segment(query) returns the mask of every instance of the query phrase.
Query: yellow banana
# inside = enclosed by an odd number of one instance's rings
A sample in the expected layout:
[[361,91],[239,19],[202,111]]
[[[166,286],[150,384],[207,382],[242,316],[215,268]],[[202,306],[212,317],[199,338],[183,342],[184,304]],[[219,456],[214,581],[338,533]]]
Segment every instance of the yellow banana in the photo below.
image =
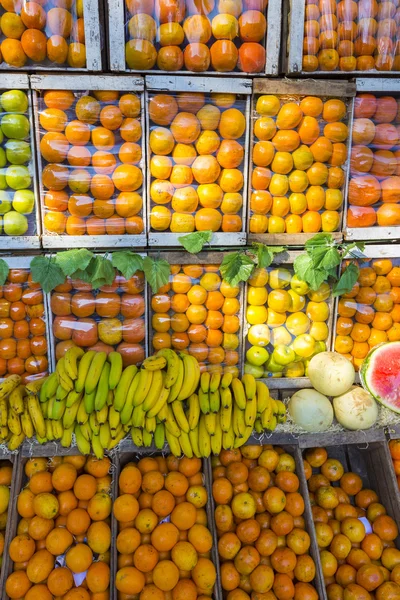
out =
[[217,415],[214,413],[209,413],[208,415],[204,415],[205,417],[205,424],[208,432],[210,436],[211,436],[215,435],[217,419]]
[[159,421],[164,422],[166,421],[169,413],[169,408],[168,404],[165,403],[159,411],[156,416]]
[[188,433],[183,431],[181,431],[181,435],[179,437],[179,443],[181,447],[183,453],[186,457],[191,458],[193,457],[193,451]]
[[49,400],[45,402],[40,404],[41,410],[44,418],[48,418],[49,412],[49,408],[50,402],[52,400],[52,401],[53,404],[55,400],[53,397],[53,401],[52,399]]
[[163,387],[157,401],[153,406],[147,413],[147,416],[150,417],[157,416],[163,408],[167,404],[169,395],[171,390],[164,387]]
[[25,408],[23,413],[22,413],[20,417],[21,419],[21,424],[22,430],[27,438],[29,438],[33,437],[34,433],[34,431],[33,424],[31,419],[27,408]]
[[233,428],[233,423],[231,423],[231,427],[230,427],[228,432],[224,432],[222,438],[222,445],[225,450],[228,450],[233,448],[235,440],[235,436]]
[[199,431],[198,442],[199,450],[201,457],[206,458],[210,456],[211,450],[211,445],[210,436],[207,430],[206,423],[205,424],[206,415],[202,414],[199,421]]
[[90,441],[92,437],[92,431],[88,420],[85,424],[81,425],[80,426],[80,430],[85,439],[90,442]]
[[94,412],[89,416],[89,420],[88,420],[90,428],[91,428],[93,435],[99,435],[100,431],[100,425],[97,420],[96,413]]
[[64,426],[64,429],[62,437],[60,441],[61,446],[67,448],[71,447],[72,443],[72,435],[74,432],[74,426],[70,426],[72,427],[66,428]]
[[108,387],[110,368],[110,363],[104,362],[100,377],[98,381],[97,388],[94,405],[96,411],[100,411],[107,403],[108,392],[109,388]]
[[118,430],[117,436],[113,439],[111,438],[110,442],[107,448],[110,451],[114,448],[125,438],[126,434],[126,433],[122,427],[121,428],[119,432]]
[[268,402],[267,406],[261,414],[261,420],[263,428],[267,428],[268,425],[272,416],[273,416],[272,409],[272,403]]
[[143,428],[145,424],[146,413],[143,410],[142,405],[139,405],[134,408],[132,415],[132,423],[134,427],[139,427]]
[[0,401],[0,426],[3,427],[7,426],[8,420],[8,404],[6,398],[3,397]]
[[79,405],[78,412],[77,410],[76,420],[79,425],[82,425],[86,423],[89,417],[89,415],[86,411],[85,405],[84,403],[84,399],[82,399]]
[[143,405],[143,409],[147,412],[154,406],[158,400],[163,387],[163,372],[160,370],[154,370],[152,379],[151,386],[144,400]]
[[107,401],[107,405],[109,406],[113,405],[114,401],[114,392],[111,390],[108,391]]
[[14,410],[16,414],[22,414],[24,410],[24,403],[23,399],[25,390],[23,385],[18,386],[12,390],[8,398],[9,406]]
[[54,420],[51,422],[52,426],[53,438],[56,440],[61,440],[63,435],[64,429],[61,421],[56,421]]
[[[107,359],[107,352],[96,352],[96,353],[90,365],[89,370],[86,377],[85,384],[85,393],[91,394],[94,391],[99,381],[103,368],[104,364]],[[108,385],[108,379],[107,381],[107,387]]]
[[261,381],[256,381],[257,403],[257,412],[261,415],[270,403],[270,399],[269,390],[267,386]]
[[[133,402],[136,391],[137,390],[140,378],[140,372],[137,372],[134,376],[130,384],[125,393],[124,403],[120,410],[121,418],[121,422],[125,424],[129,422],[134,408]],[[115,411],[116,409],[115,404],[113,404]]]
[[164,385],[166,389],[170,389],[174,384],[178,378],[179,370],[179,364],[180,360],[179,357],[174,350],[167,348],[159,350],[156,354],[156,356],[165,358],[167,362],[167,370]]
[[147,430],[148,429],[143,429],[142,433],[143,439],[143,443],[144,447],[150,447],[152,444],[153,436],[154,435]]
[[222,437],[223,433],[219,422],[217,418],[215,434],[211,437],[210,441],[211,445],[211,450],[214,455],[219,455],[221,451],[222,447]]
[[110,352],[108,356],[108,360],[110,364],[110,369],[108,386],[110,390],[114,390],[117,386],[121,378],[122,373],[123,369],[123,364],[122,355],[117,352]]
[[244,385],[246,398],[248,400],[252,400],[256,394],[257,389],[256,386],[256,381],[253,375],[249,374],[244,374],[241,380],[243,385]]
[[81,430],[81,427],[77,424],[76,423],[74,430],[77,446],[79,451],[84,455],[89,455],[90,453],[91,447],[90,443],[84,436]]
[[188,354],[182,354],[181,357],[183,362],[184,370],[184,376],[182,386],[177,398],[177,400],[182,401],[188,398],[191,394],[192,387],[194,382],[196,378],[196,374],[195,367],[194,363],[198,364],[195,358]]
[[220,422],[221,428],[223,432],[228,432],[230,428],[232,419],[232,405],[228,407],[222,407],[219,417],[220,417]]
[[46,437],[46,426],[37,396],[33,395],[29,395],[27,399],[27,405],[30,416],[35,430],[39,437],[44,438]]
[[278,423],[285,423],[286,421],[286,407],[284,403],[282,401],[278,400],[276,402],[278,407],[277,420]]
[[51,416],[49,412],[49,416],[54,420],[58,420],[62,419],[66,406],[66,400],[60,400],[62,401],[55,400],[53,404]]
[[64,412],[63,417],[63,423],[64,429],[68,429],[72,427],[74,425],[80,404],[79,402],[75,402],[71,407],[67,407]]
[[178,437],[179,437],[181,431],[178,425],[174,416],[173,411],[170,405],[167,405],[167,417],[165,423],[166,430],[170,432],[173,436]]
[[166,427],[165,432],[167,442],[169,446],[170,451],[174,456],[179,457],[181,456],[182,452],[178,437],[174,436]]
[[108,423],[107,422],[100,425],[100,429],[99,438],[101,445],[104,449],[107,448],[109,443],[111,439],[110,427]]
[[[38,379],[31,382],[25,385],[25,390],[26,394],[31,395],[39,395],[42,386],[45,382],[47,378],[48,377],[45,377]],[[14,375],[11,377],[20,377],[15,375]],[[10,377],[5,381],[9,381]]]
[[162,450],[164,446],[165,442],[165,428],[164,423],[157,423],[156,426],[154,433],[154,442],[157,449]]
[[162,370],[167,364],[167,359],[162,356],[157,355],[153,355],[145,359],[142,364],[142,367],[147,370],[152,371]]
[[111,430],[116,431],[121,421],[121,415],[122,413],[117,412],[113,406],[109,407],[108,422],[111,432]]
[[171,404],[171,405],[174,416],[177,423],[181,431],[188,433],[190,428],[189,424],[182,406],[183,403],[177,400]]
[[74,387],[74,383],[70,376],[67,373],[65,367],[65,357],[61,357],[57,362],[56,368],[56,372],[58,379],[59,384],[67,391],[71,391]]
[[25,435],[22,431],[19,435],[13,434],[11,436],[7,444],[8,450],[13,451],[14,451],[19,448],[19,447],[23,442],[25,439]]
[[197,427],[200,416],[200,408],[198,396],[194,392],[188,400],[188,404],[189,408],[188,417],[189,426],[191,430],[195,429]]
[[257,433],[259,434],[263,433],[264,429],[262,425],[262,423],[261,418],[257,418],[254,424],[254,428],[256,432]]
[[264,419],[262,414],[262,424],[265,430],[266,429],[272,431],[276,428],[277,423],[277,419],[275,415],[271,412],[269,414],[269,418],[268,420]]
[[106,422],[108,418],[109,412],[109,406],[105,405],[100,411],[96,411],[96,417],[99,424],[102,424]]
[[209,394],[208,392],[204,392],[202,388],[201,387],[198,391],[198,396],[200,409],[203,414],[209,414],[210,412],[210,403]]
[[91,442],[92,449],[97,459],[100,460],[104,457],[104,449],[101,443],[99,435],[93,435]]
[[0,400],[7,398],[12,391],[18,387],[21,383],[21,377],[18,375],[12,375],[8,377],[0,384]]
[[48,441],[54,441],[54,437],[53,433],[52,422],[50,419],[45,419],[46,433],[46,437]]
[[215,372],[211,374],[209,389],[210,392],[216,392],[218,389],[220,385],[221,378],[221,374],[217,372]]
[[247,442],[253,431],[253,427],[251,425],[250,427],[246,427],[245,433],[244,433],[243,437],[236,437],[235,440],[234,444],[234,448],[238,448],[242,446]]
[[168,401],[170,403],[177,399],[182,387],[184,378],[184,367],[182,359],[178,355],[177,377],[173,385],[169,388],[170,390]]
[[233,378],[231,386],[235,401],[235,403],[240,410],[244,410],[246,405],[246,397],[244,387],[241,381],[237,378]]
[[78,377],[75,381],[74,385],[75,389],[78,393],[82,392],[84,390],[85,386],[86,379],[92,362],[96,354],[96,352],[92,350],[88,350],[81,359],[78,366]]
[[220,387],[227,389],[231,384],[233,377],[232,373],[228,372],[225,372],[221,380]]
[[145,422],[145,428],[148,432],[153,434],[156,428],[156,417],[151,417],[153,418],[146,417]]
[[197,458],[201,458],[201,456],[199,446],[199,428],[197,425],[195,428],[190,430],[189,433],[189,437],[193,453]]
[[58,382],[57,373],[51,373],[46,379],[46,380],[41,387],[39,394],[39,398],[40,402],[44,402],[50,398],[51,396],[55,395],[58,386]]
[[252,400],[247,400],[246,404],[245,413],[245,423],[247,427],[253,427],[257,414],[257,398],[255,395]]
[[135,446],[140,447],[144,446],[143,445],[143,439],[142,430],[139,428],[132,427],[131,430],[131,437],[133,442]]
[[215,413],[219,413],[221,403],[219,390],[218,389],[215,391],[211,391],[211,386],[210,389],[209,396],[210,404],[210,408],[211,412]]
[[232,404],[232,395],[231,391],[229,387],[225,388],[220,388],[220,394],[221,404],[222,408],[229,408]]
[[201,373],[199,364],[196,358],[190,355],[188,355],[192,360],[194,371],[194,378],[192,386],[187,397],[189,397],[192,393],[196,392],[199,384]]
[[146,370],[142,368],[140,370],[140,375],[138,385],[135,393],[133,399],[133,404],[135,407],[141,405],[144,401],[149,391],[152,384],[153,376],[153,372]]
[[76,392],[75,390],[71,390],[73,391],[70,391],[66,399],[66,407],[68,408],[72,406],[74,404],[82,399],[82,392]]
[[64,365],[66,374],[74,381],[78,378],[78,359],[82,358],[84,354],[84,350],[77,346],[71,346],[67,351],[64,356]]
[[22,431],[21,421],[19,416],[14,410],[10,409],[8,411],[8,427],[10,431],[13,435],[20,435]]
[[245,432],[246,426],[244,416],[244,411],[239,408],[234,402],[232,420],[233,418],[233,426],[234,432],[236,437],[243,437]]
[[210,388],[210,382],[211,376],[209,372],[208,371],[204,371],[201,375],[200,380],[200,387],[204,394],[208,393]]

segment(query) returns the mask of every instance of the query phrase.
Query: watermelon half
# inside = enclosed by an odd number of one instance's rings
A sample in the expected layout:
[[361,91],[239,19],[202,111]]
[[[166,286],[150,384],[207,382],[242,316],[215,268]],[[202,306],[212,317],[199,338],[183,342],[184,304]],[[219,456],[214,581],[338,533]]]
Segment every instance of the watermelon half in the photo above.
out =
[[360,376],[361,382],[365,390],[369,392],[375,399],[383,405],[396,413],[400,413],[400,341],[393,341],[380,344],[374,347],[367,355],[362,364],[360,371]]

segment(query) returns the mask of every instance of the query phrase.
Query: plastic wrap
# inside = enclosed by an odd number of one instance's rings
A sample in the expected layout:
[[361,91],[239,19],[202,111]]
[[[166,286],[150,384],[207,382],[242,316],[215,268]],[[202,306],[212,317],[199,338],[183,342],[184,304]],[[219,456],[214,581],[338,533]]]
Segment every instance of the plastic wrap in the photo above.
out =
[[254,110],[252,115],[254,144],[252,150],[252,163],[249,232],[253,234],[307,233],[312,234],[322,231],[329,232],[340,230],[344,197],[345,175],[345,165],[348,153],[347,149],[349,110],[348,104],[343,99],[312,96],[272,95],[263,94],[255,98]]
[[145,280],[142,272],[137,272],[129,281],[118,274],[111,286],[104,286],[93,292],[91,284],[76,280],[68,280],[56,288],[51,294],[50,304],[53,318],[52,329],[55,340],[55,356],[57,360],[64,355],[68,348],[75,345],[88,349],[110,352],[115,349],[122,355],[124,366],[140,363],[145,359],[145,340],[146,332],[145,309]]
[[135,71],[146,71],[154,69],[163,71],[226,72],[258,73],[264,71],[266,58],[267,0],[190,0],[125,0],[125,57],[127,67]]
[[371,348],[383,342],[400,340],[400,259],[380,259],[366,260],[359,262],[360,273],[356,284],[350,292],[340,297],[337,307],[337,314],[334,349],[352,362],[357,371]]
[[33,180],[35,171],[33,157],[31,119],[32,113],[28,91],[14,89],[0,92],[0,236],[34,236],[38,234],[36,219],[36,201]]
[[151,343],[154,351],[171,346],[174,350],[188,352],[198,360],[203,370],[224,372],[230,371],[238,375],[240,363],[241,285],[232,287],[223,280],[219,271],[219,265],[171,265],[170,283],[160,289],[151,299],[152,315],[151,319],[152,335]]
[[387,227],[400,225],[400,106],[398,98],[391,96],[377,96],[369,93],[358,95],[355,100],[350,168],[350,177],[348,199],[347,228],[359,228],[376,226]]
[[247,173],[245,167],[246,146],[246,96],[226,93],[206,94],[195,92],[179,92],[175,94],[156,93],[149,95],[149,167],[151,176],[149,193],[151,207],[150,218],[150,230],[159,232],[186,233],[209,230],[216,232],[240,232],[243,228],[242,215]]
[[267,269],[257,269],[248,281],[246,315],[246,369],[253,373],[255,377],[301,377],[306,375],[307,363],[314,354],[328,349],[329,332],[329,319],[332,308],[330,300],[331,290],[329,284],[323,283],[317,291],[313,291],[294,274],[292,265],[283,265],[278,267],[273,266]]
[[45,235],[90,236],[110,235],[117,236],[142,234],[144,230],[143,215],[143,165],[141,96],[133,92],[100,91],[90,92],[79,92],[50,90],[42,92],[38,101],[39,106],[40,150],[42,162],[41,199],[44,210],[43,223]]
[[4,0],[0,7],[0,48],[1,52],[0,65],[4,68],[31,68],[39,65],[43,68],[65,68],[82,69],[86,68],[86,55],[84,13],[84,0],[71,0],[47,2],[47,0],[36,2],[21,0]]
[[303,71],[309,72],[318,71],[400,71],[400,53],[398,28],[400,23],[400,12],[396,2],[381,0],[362,0],[358,2],[351,0],[320,0],[319,3],[312,0],[306,0],[303,47]]

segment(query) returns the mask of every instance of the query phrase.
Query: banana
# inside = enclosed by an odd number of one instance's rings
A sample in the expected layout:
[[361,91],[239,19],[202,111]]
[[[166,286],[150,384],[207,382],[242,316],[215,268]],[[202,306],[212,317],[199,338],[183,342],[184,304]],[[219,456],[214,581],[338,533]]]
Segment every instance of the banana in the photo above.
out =
[[219,455],[221,451],[222,447],[222,437],[223,433],[219,423],[218,418],[217,420],[215,434],[212,436],[210,441],[211,445],[211,450],[214,455]]
[[[47,401],[41,404],[41,410],[44,418],[48,418],[49,412],[49,410],[50,400]],[[54,398],[53,401],[54,403]]]
[[56,392],[56,399],[61,400],[66,399],[69,393],[68,390],[64,388],[64,387],[60,384],[59,383]]
[[39,398],[40,402],[44,402],[50,398],[51,396],[55,395],[58,385],[57,373],[53,373],[47,377],[46,380],[42,386],[39,393]]
[[82,399],[82,392],[77,392],[73,389],[68,395],[66,399],[66,407],[68,408],[70,407]]
[[9,431],[8,426],[5,426],[0,428],[0,438],[2,441],[3,442],[8,440],[10,436],[11,435]]
[[142,433],[143,439],[143,443],[144,447],[150,447],[152,444],[153,436],[154,435],[147,430],[148,429],[143,429]]
[[109,408],[106,404],[100,411],[96,411],[96,418],[100,425],[106,422],[108,418],[109,412]]
[[10,438],[7,444],[8,450],[13,451],[19,448],[19,447],[23,442],[25,438],[25,435],[22,431],[19,435],[13,434]]
[[168,389],[164,386],[161,391],[160,395],[157,401],[153,406],[147,413],[148,418],[149,417],[158,416],[161,410],[166,406],[170,392],[170,389]]
[[276,402],[278,407],[277,420],[278,423],[281,424],[286,422],[286,407],[285,405],[282,401],[278,400]]
[[111,390],[108,391],[107,402],[107,406],[109,406],[113,405],[114,401],[114,392]]
[[209,389],[210,392],[216,392],[218,389],[220,385],[221,378],[221,374],[217,372],[215,372],[211,374]]
[[0,400],[4,399],[16,388],[21,384],[21,377],[18,375],[12,375],[4,379],[4,380],[0,385]]
[[84,354],[84,350],[77,346],[71,346],[67,351],[64,356],[64,365],[66,374],[74,381],[78,378],[78,359],[82,358]]
[[9,408],[8,413],[8,420],[7,424],[10,431],[13,435],[20,435],[22,431],[22,428],[20,418],[18,414],[13,410]]
[[75,381],[74,388],[79,393],[84,390],[86,378],[88,374],[91,364],[97,352],[92,350],[91,351],[87,351],[81,359],[79,363],[78,370],[78,377]]
[[22,414],[24,410],[24,403],[23,399],[24,395],[24,386],[20,385],[15,388],[9,395],[8,400],[10,406],[12,410],[14,410],[16,414]]
[[101,443],[99,435],[93,435],[91,442],[92,448],[95,455],[98,460],[101,460],[104,456],[104,449]]
[[143,410],[148,411],[155,405],[159,398],[163,387],[163,372],[160,370],[154,370],[152,379],[151,386],[147,394],[143,403]]
[[246,427],[246,429],[243,437],[237,437],[234,442],[234,448],[238,448],[244,445],[248,440],[252,433],[253,429],[253,427]]
[[225,388],[220,387],[220,396],[221,404],[222,408],[229,408],[232,404],[232,395],[231,391],[229,387]]
[[[45,382],[47,378],[48,377],[44,377],[37,380],[35,380],[25,385],[25,392],[29,395],[39,395],[42,386]],[[10,381],[8,380],[12,378],[11,377],[6,380],[6,381]],[[14,375],[12,377],[20,377]]]
[[182,452],[178,437],[174,436],[166,427],[165,432],[167,442],[169,446],[170,451],[174,456],[179,457],[181,456]]
[[202,414],[199,421],[199,430],[198,443],[200,455],[205,458],[209,458],[211,451],[211,445],[210,436],[207,430],[206,423],[205,424],[206,415]]
[[168,410],[168,404],[165,403],[162,407],[157,414],[157,419],[160,421],[165,423],[165,422],[167,419],[169,413]]
[[225,389],[230,387],[233,377],[232,373],[228,372],[225,372],[221,380],[220,387],[224,388]]
[[[188,434],[190,429],[189,424],[184,411],[183,407],[183,403],[177,400],[171,404],[171,405],[174,416],[177,423],[181,430]],[[182,448],[183,452],[185,450]]]
[[154,442],[157,449],[162,450],[164,446],[165,442],[165,430],[164,423],[157,423],[156,426],[154,433]]
[[[183,361],[184,369],[184,376],[182,386],[177,398],[177,400],[181,401],[187,399],[196,389],[200,378],[200,374],[197,360],[192,356],[188,354],[182,354],[181,357]],[[198,373],[197,371],[196,367],[198,368]]]
[[170,390],[168,401],[170,403],[177,399],[183,384],[184,376],[184,367],[182,359],[178,355],[177,377],[173,385],[169,388]]
[[52,426],[53,438],[56,440],[61,440],[64,432],[64,429],[61,421],[56,421],[54,420],[51,422]]
[[272,410],[273,415],[277,416],[278,414],[278,407],[277,400],[271,398]]
[[247,427],[253,427],[257,414],[257,398],[255,395],[252,400],[247,400],[246,404],[245,413],[245,423]]
[[256,381],[253,375],[249,374],[244,374],[241,380],[243,385],[244,385],[246,398],[248,400],[252,400],[256,394],[257,389],[256,386]]
[[63,423],[64,429],[68,429],[72,427],[74,425],[80,404],[79,402],[75,402],[71,407],[66,407],[66,408],[63,415]]
[[233,423],[231,423],[231,427],[230,427],[228,432],[224,432],[222,438],[222,445],[225,450],[228,450],[233,448],[235,440],[235,436],[233,428]]
[[156,426],[156,417],[151,417],[153,418],[146,417],[145,422],[145,428],[148,432],[152,434],[155,432]]
[[186,457],[191,458],[193,457],[193,451],[188,433],[183,431],[181,431],[181,435],[179,437],[179,443],[181,447],[183,453]]
[[211,385],[210,388],[209,396],[210,404],[210,409],[212,413],[217,413],[219,412],[221,403],[219,390],[211,391]]
[[71,391],[74,387],[74,383],[71,377],[67,373],[65,367],[65,357],[61,357],[57,362],[56,368],[56,372],[58,379],[59,384],[67,391]]
[[0,401],[0,426],[3,427],[7,426],[8,420],[8,404],[6,398],[3,397]]
[[232,419],[232,405],[228,407],[222,407],[222,408],[219,415],[221,428],[224,433],[228,432],[230,428]]
[[181,431],[176,421],[174,416],[173,411],[170,405],[167,405],[167,417],[165,423],[166,430],[168,431],[174,436],[178,438],[180,435]]
[[90,454],[91,446],[89,441],[83,436],[80,425],[76,424],[74,430],[77,445],[78,449],[81,453],[81,454],[86,455]]
[[209,393],[207,392],[203,392],[202,388],[201,387],[198,391],[198,396],[200,409],[203,414],[209,414],[210,412],[210,404]]
[[111,431],[116,431],[121,421],[121,415],[122,413],[117,412],[113,406],[112,405],[109,409],[108,418],[108,422],[110,430]]
[[154,375],[152,371],[148,371],[142,368],[141,368],[139,373],[140,373],[139,381],[137,387],[136,391],[133,398],[133,406],[137,406],[141,405],[144,401],[149,391],[152,384],[153,377]]
[[36,441],[40,444],[46,444],[48,441],[46,437],[42,437],[37,435],[34,437],[36,437]]
[[166,389],[170,389],[174,384],[178,378],[179,370],[179,364],[180,360],[179,357],[174,350],[167,348],[159,350],[156,354],[156,356],[165,358],[167,362],[167,370],[164,385]]
[[[99,381],[103,368],[104,364],[107,360],[107,356],[106,352],[96,352],[95,356],[91,362],[86,378],[85,383],[85,393],[91,394],[95,389]],[[107,388],[108,386],[108,378],[107,380]]]
[[259,434],[263,433],[264,429],[262,425],[262,423],[261,418],[257,418],[254,424],[254,428],[256,432],[257,433]]
[[270,403],[270,399],[269,390],[267,386],[261,381],[256,381],[257,404],[257,413],[262,414],[267,407]]
[[109,443],[111,439],[110,428],[109,424],[107,422],[100,424],[100,429],[99,438],[101,445],[103,448],[107,448]]
[[193,393],[197,391],[201,375],[200,367],[198,362],[196,358],[192,356],[189,355],[192,360],[194,368],[195,376],[192,387],[190,391],[189,396],[186,397],[188,398]]
[[44,438],[46,437],[46,427],[44,419],[41,411],[39,402],[37,396],[33,395],[29,395],[27,401],[27,405],[30,416],[35,430],[39,436],[39,437]]
[[86,410],[84,403],[84,399],[82,399],[79,405],[79,407],[76,416],[76,420],[79,425],[83,425],[84,424],[88,421],[89,415]]
[[88,422],[94,436],[98,436],[100,432],[100,425],[97,420],[96,415],[93,411],[89,417],[89,418]]
[[[126,402],[121,412],[119,413],[120,417],[120,422],[124,425],[128,423],[132,417],[134,409],[133,402],[133,394],[128,393],[128,397]],[[141,410],[143,410],[141,406]]]
[[129,432],[132,425],[130,424],[126,424],[128,425],[123,425],[123,429],[125,433],[128,433]]
[[264,418],[264,414],[263,412],[262,418],[262,422],[263,428],[272,431],[276,428],[277,423],[277,419],[275,415],[271,412],[269,412],[267,416],[268,416],[268,419]]
[[139,428],[132,427],[131,430],[131,437],[133,442],[135,446],[140,447],[144,446],[143,445],[143,439],[142,430]]
[[[62,401],[55,400],[53,404],[52,410],[51,417],[54,420],[61,420],[64,414],[66,406],[66,400],[60,400]],[[50,412],[49,415],[50,417]]]
[[61,446],[64,447],[68,448],[72,446],[72,435],[74,432],[74,426],[70,426],[72,427],[66,428],[64,426],[64,429],[62,437],[60,441]]
[[92,437],[92,431],[88,421],[84,424],[79,426],[82,434],[89,443]]
[[123,368],[123,364],[122,355],[117,352],[110,352],[108,356],[108,360],[110,364],[110,370],[108,386],[109,390],[114,390],[117,386],[120,380],[122,374]]
[[50,419],[45,419],[46,433],[46,437],[48,441],[54,441],[54,437],[53,433],[52,422]]
[[96,411],[100,411],[107,403],[108,392],[109,388],[108,387],[110,368],[111,368],[110,363],[104,362],[100,377],[98,381],[97,388],[94,405]]
[[27,438],[29,438],[33,437],[34,433],[34,431],[33,424],[31,419],[27,408],[25,408],[23,413],[20,415],[21,423],[22,430]]
[[201,375],[200,380],[200,385],[201,389],[204,393],[208,393],[210,388],[210,384],[211,376],[209,372],[208,371],[204,371]]
[[[121,419],[123,419],[122,423],[128,423],[132,415],[134,407],[133,402],[134,398],[140,379],[140,372],[137,372],[134,376],[131,383],[130,383],[129,387],[125,393],[124,403],[122,407],[120,412],[121,416]],[[114,403],[114,409],[116,410]]]
[[201,456],[199,446],[199,429],[197,425],[196,428],[190,430],[189,433],[189,437],[194,456],[198,457],[196,458],[201,458]]
[[243,437],[245,432],[246,426],[244,416],[244,411],[239,408],[236,403],[234,403],[233,410],[233,426],[234,432],[236,437]]
[[246,397],[244,387],[241,381],[237,378],[233,378],[231,385],[232,390],[236,404],[240,410],[244,410],[246,405]]
[[134,427],[137,427],[144,428],[145,422],[146,414],[143,410],[142,405],[139,405],[134,408],[132,415],[132,423]]
[[208,415],[204,415],[205,417],[205,424],[208,432],[210,436],[211,436],[215,435],[217,419],[217,415],[214,413],[209,413]]
[[126,434],[126,433],[122,427],[121,428],[120,432],[119,430],[117,435],[114,440],[111,438],[110,442],[107,447],[108,451],[110,451],[114,448],[125,438]]
[[157,355],[153,355],[145,359],[142,364],[142,367],[147,370],[152,371],[162,370],[167,364],[167,361],[165,357]]
[[91,414],[95,409],[95,408],[96,388],[92,393],[88,394],[84,392],[83,401],[87,414]]
[[188,420],[190,429],[191,431],[197,427],[200,416],[200,408],[198,396],[194,392],[188,400],[188,406],[189,408],[187,420]]

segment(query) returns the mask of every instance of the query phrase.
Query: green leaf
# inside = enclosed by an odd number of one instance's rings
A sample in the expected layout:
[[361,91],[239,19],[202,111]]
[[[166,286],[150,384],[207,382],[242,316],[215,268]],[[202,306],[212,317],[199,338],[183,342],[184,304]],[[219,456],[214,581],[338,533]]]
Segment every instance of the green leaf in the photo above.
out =
[[271,265],[273,261],[274,255],[287,251],[287,246],[268,246],[264,244],[255,242],[252,245],[256,252],[257,267],[261,268],[265,268]]
[[334,244],[333,236],[329,233],[318,233],[309,240],[305,242],[305,247],[308,251],[309,248],[313,248],[319,246],[329,246]]
[[9,267],[7,263],[2,259],[0,259],[0,285],[4,285],[7,279],[9,271]]
[[328,279],[328,273],[324,270],[315,267],[312,257],[308,254],[305,253],[296,258],[294,262],[294,270],[296,274],[300,279],[304,281],[310,286],[312,290],[317,290],[323,282]]
[[352,243],[346,244],[342,244],[342,257],[345,257],[352,253],[352,249],[357,248],[360,252],[364,252],[365,247],[365,243],[363,242],[354,242]]
[[30,268],[33,281],[40,284],[44,292],[47,293],[54,289],[58,285],[65,281],[65,276],[60,267],[58,266],[53,258],[44,256],[37,256],[31,260]]
[[359,269],[357,265],[352,261],[346,268],[343,272],[339,280],[333,287],[333,296],[337,296],[342,295],[350,291],[353,287],[357,281],[359,274]]
[[150,257],[145,257],[143,261],[143,268],[147,282],[148,282],[152,289],[153,293],[157,293],[160,288],[165,285],[169,282],[170,270],[170,265],[167,260],[161,259],[153,259]]
[[134,253],[130,251],[118,251],[112,253],[112,265],[119,270],[126,279],[130,279],[138,270],[143,271],[143,257],[138,254]]
[[93,270],[92,275],[90,281],[94,290],[104,285],[109,285],[113,282],[115,275],[115,270],[110,260],[103,256],[97,254],[93,261]]
[[56,264],[58,264],[65,276],[70,276],[78,270],[85,270],[94,256],[93,253],[86,249],[73,249],[57,253],[55,258]]
[[328,271],[335,268],[339,265],[341,261],[341,257],[336,247],[332,247],[324,251],[324,256],[321,262],[320,267],[325,269]]
[[189,253],[196,254],[200,252],[205,244],[211,241],[213,235],[213,231],[200,231],[198,232],[194,232],[178,238],[178,241]]
[[230,285],[235,286],[241,281],[247,281],[251,275],[255,267],[255,262],[242,251],[236,251],[238,252],[227,253],[224,257],[220,267],[220,271],[223,277]]

